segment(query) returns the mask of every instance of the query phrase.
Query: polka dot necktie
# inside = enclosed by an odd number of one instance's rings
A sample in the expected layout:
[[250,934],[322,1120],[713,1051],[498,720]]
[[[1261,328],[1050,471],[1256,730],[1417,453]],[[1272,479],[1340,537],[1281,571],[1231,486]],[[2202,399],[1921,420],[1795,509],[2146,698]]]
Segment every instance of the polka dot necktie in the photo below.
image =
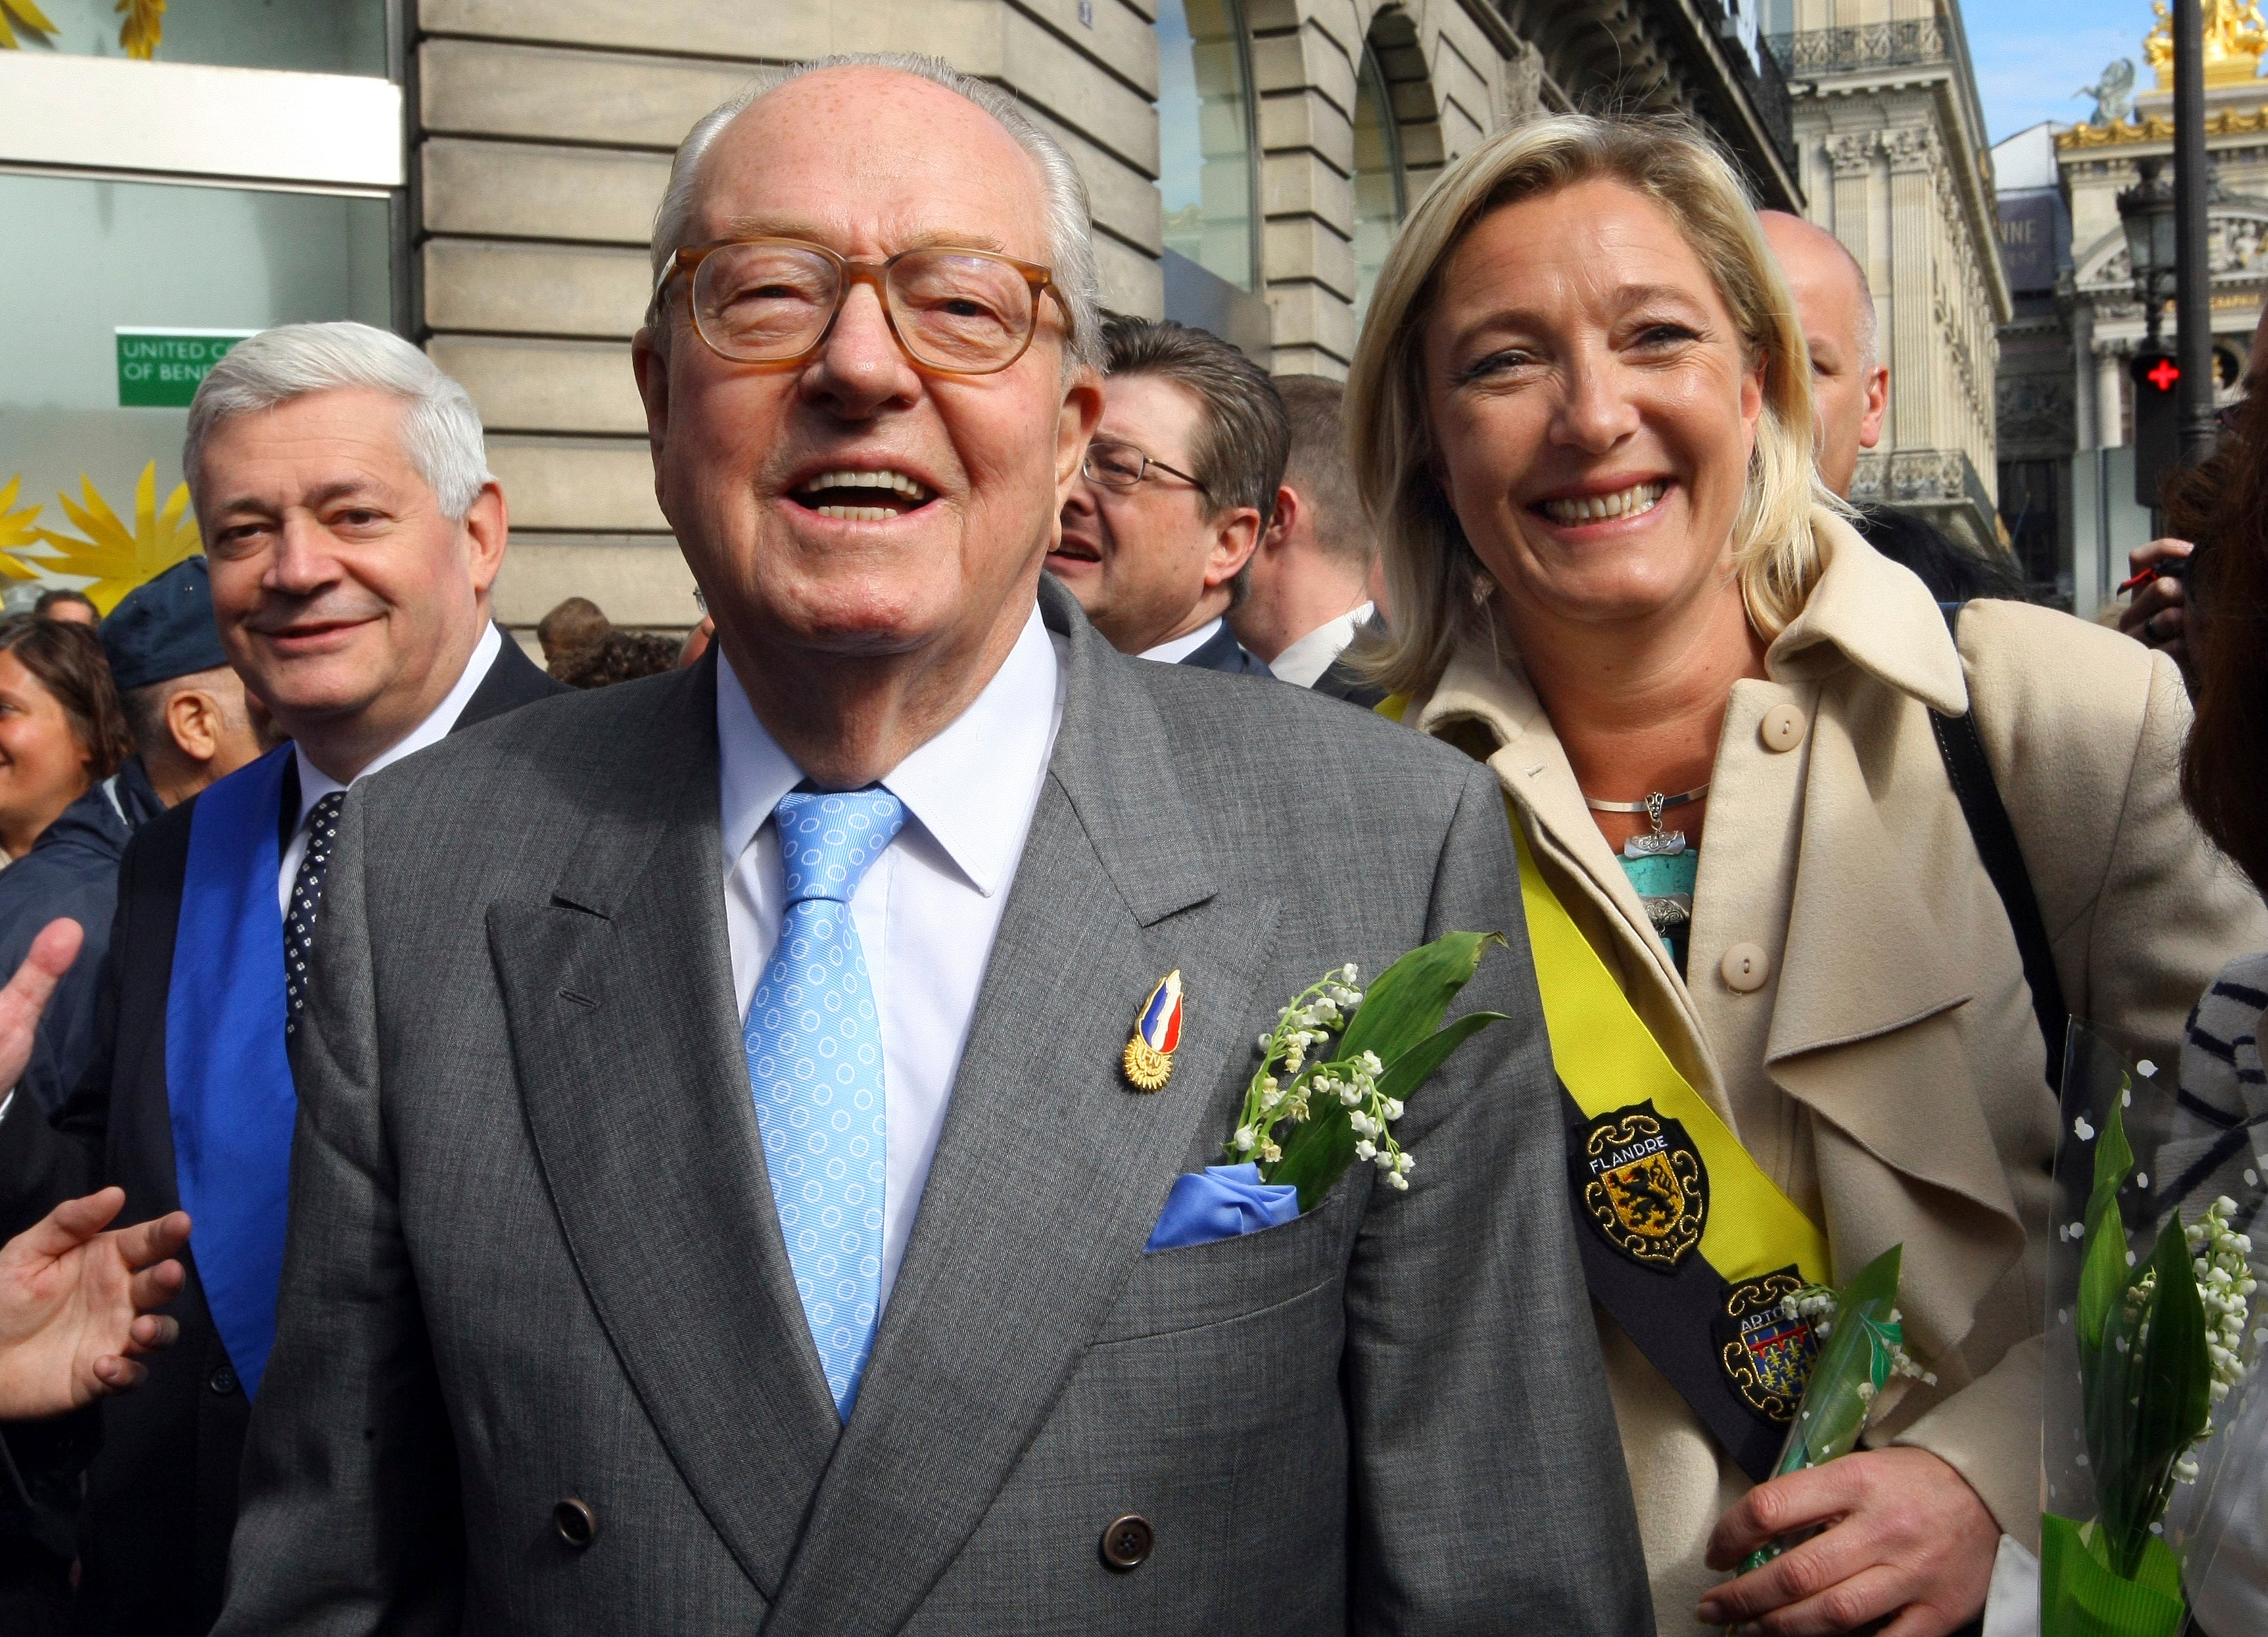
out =
[[848,1422],[871,1351],[878,1318],[887,1156],[887,1113],[881,1037],[866,962],[849,906],[857,887],[905,822],[903,806],[879,785],[845,793],[790,793],[774,809],[785,877],[786,904],[777,943],[751,999],[743,1040],[771,1187],[799,1294],[839,1417]]
[[295,876],[284,925],[284,946],[287,992],[286,1036],[295,1035],[298,1016],[306,1005],[309,957],[328,862],[336,838],[339,816],[347,793],[339,789],[321,796],[311,808],[306,822],[307,844]]

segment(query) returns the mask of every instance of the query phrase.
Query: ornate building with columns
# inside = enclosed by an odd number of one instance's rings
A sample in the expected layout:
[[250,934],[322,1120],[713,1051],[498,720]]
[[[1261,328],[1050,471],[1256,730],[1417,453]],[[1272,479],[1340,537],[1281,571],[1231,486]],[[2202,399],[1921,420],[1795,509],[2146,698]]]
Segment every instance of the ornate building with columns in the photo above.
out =
[[[2146,316],[2133,288],[2132,262],[2117,212],[2117,195],[2136,183],[2141,162],[2154,159],[2173,174],[2170,44],[2162,24],[2141,41],[2154,84],[2133,98],[2131,117],[2102,118],[2058,132],[2054,140],[2063,189],[2070,203],[2072,249],[2071,284],[2076,431],[2080,448],[2117,448],[2131,442],[2132,406],[2126,365],[2146,334]],[[2255,4],[2208,0],[2208,47],[2205,67],[2206,144],[2216,187],[2208,208],[2208,249],[2218,393],[2229,398],[2245,366],[2268,273],[2268,81],[2259,71],[2268,47]],[[2169,343],[2177,315],[2169,302],[2163,332]]]
[[[2112,599],[2129,550],[2148,540],[2153,520],[2135,495],[2130,363],[2147,330],[2117,203],[2151,161],[2172,175],[2171,44],[2167,26],[2134,0],[2134,28],[2141,72],[2129,58],[2113,61],[2093,92],[2099,104],[2094,118],[2078,125],[2044,124],[2012,136],[1999,146],[2000,225],[2014,309],[2002,329],[1997,402],[2001,464],[2001,512],[2029,572],[2054,582],[2076,612],[2091,616]],[[2235,397],[2268,283],[2268,82],[2261,72],[2268,36],[2253,0],[2205,0],[2206,144],[2213,166],[2208,232],[2216,395],[2224,404]],[[2170,346],[2177,316],[2169,302],[2162,333]]]
[[1994,392],[2000,325],[2010,317],[2010,297],[1997,251],[1993,185],[1981,109],[1956,0],[1778,0],[1771,45],[1790,90],[1800,186],[1808,218],[1834,232],[1866,270],[1878,311],[1881,358],[1891,370],[1889,411],[1880,447],[1861,460],[1853,498],[1885,502],[1925,514],[1952,535],[1981,549],[1997,543]]
[[[929,52],[1007,88],[1071,153],[1091,189],[1107,302],[1211,327],[1278,371],[1344,375],[1370,288],[1403,216],[1446,164],[1507,122],[1574,106],[1687,111],[1723,136],[1765,203],[1797,208],[1800,180],[1780,67],[1761,44],[1757,0],[331,0],[321,7],[276,7],[270,0],[183,0],[129,48],[107,0],[41,0],[54,27],[0,55],[0,263],[15,299],[0,320],[0,495],[13,476],[48,527],[83,469],[125,512],[145,462],[159,500],[173,490],[190,369],[233,336],[285,320],[354,317],[394,326],[468,384],[483,415],[514,527],[497,606],[521,632],[564,596],[592,596],[621,625],[673,629],[695,618],[691,581],[656,504],[628,345],[649,297],[645,243],[674,145],[697,117],[764,69],[843,50]],[[167,391],[129,387],[128,346],[180,358]]]

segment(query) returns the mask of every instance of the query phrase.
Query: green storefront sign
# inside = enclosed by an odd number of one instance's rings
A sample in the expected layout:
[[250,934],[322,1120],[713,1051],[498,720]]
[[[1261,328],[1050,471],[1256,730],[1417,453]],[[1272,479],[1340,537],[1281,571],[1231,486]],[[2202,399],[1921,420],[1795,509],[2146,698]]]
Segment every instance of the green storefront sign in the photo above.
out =
[[119,327],[115,331],[119,406],[187,408],[208,370],[236,344],[254,332],[196,329]]

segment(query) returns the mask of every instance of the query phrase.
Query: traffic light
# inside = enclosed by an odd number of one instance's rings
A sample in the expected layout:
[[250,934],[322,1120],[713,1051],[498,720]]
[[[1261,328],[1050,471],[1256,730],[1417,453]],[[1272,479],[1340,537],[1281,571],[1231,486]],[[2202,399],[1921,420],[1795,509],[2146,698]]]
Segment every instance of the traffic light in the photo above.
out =
[[2154,509],[2160,505],[2162,483],[2179,467],[2179,387],[2182,371],[2170,352],[2146,348],[2136,352],[2130,364],[2130,379],[2133,385],[2135,463],[2135,498],[2138,505]]

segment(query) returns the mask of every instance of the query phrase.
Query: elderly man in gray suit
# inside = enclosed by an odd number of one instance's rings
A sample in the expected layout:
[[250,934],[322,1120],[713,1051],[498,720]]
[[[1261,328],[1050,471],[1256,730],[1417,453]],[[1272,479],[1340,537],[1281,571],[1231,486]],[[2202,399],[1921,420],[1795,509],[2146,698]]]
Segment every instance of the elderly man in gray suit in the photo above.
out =
[[[1646,1578],[1565,1206],[1556,1086],[1527,957],[1503,807],[1489,773],[1417,735],[1290,689],[1121,658],[1040,571],[1099,409],[1094,259],[1077,172],[1005,96],[924,59],[822,63],[703,121],[681,150],[657,229],[655,305],[635,347],[660,497],[716,619],[716,648],[690,670],[523,712],[378,776],[345,805],[296,1065],[301,1103],[279,1338],[256,1405],[223,1632],[685,1633],[1649,1632]],[[1396,1130],[1418,1162],[1403,1191],[1360,1165],[1308,1214],[1263,1232],[1145,1253],[1174,1177],[1219,1156],[1261,1030],[1315,973],[1350,960],[1368,971],[1447,929],[1507,931],[1463,999],[1512,1014],[1429,1083]],[[1121,1066],[1145,998],[1176,970],[1186,1009],[1168,1084],[1145,1093]]]

